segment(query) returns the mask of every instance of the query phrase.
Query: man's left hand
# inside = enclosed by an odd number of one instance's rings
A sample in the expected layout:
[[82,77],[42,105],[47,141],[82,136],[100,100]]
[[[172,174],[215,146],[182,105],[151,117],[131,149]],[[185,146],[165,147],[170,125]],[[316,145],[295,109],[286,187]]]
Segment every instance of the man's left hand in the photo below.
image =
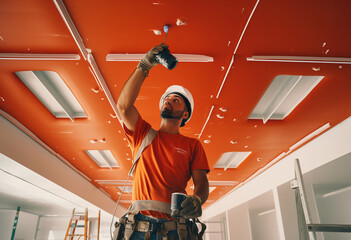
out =
[[200,198],[198,196],[192,195],[188,195],[186,199],[183,201],[181,205],[182,209],[180,212],[180,215],[188,219],[198,217],[202,215],[201,202]]

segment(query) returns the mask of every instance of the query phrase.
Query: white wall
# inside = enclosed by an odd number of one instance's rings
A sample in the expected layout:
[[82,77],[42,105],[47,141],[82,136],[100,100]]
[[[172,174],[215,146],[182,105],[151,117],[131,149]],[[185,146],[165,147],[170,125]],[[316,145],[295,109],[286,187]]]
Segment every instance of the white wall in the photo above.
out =
[[229,235],[228,239],[237,239],[248,240],[252,239],[251,236],[251,230],[250,223],[249,212],[247,204],[243,204],[235,208],[228,210],[227,218],[227,223],[228,227]]
[[[35,237],[35,233],[38,217],[37,215],[32,214],[20,211],[19,213],[18,220],[15,233],[15,239],[18,240],[33,240]],[[0,210],[0,239],[11,239],[15,216],[17,211],[15,210]]]
[[11,239],[12,231],[14,223],[16,212],[15,210],[0,210],[0,239]]
[[15,238],[17,240],[33,240],[35,236],[36,226],[37,226],[38,216],[36,215],[20,211],[19,215],[17,228]]
[[289,182],[278,187],[277,189],[279,196],[281,212],[281,220],[283,225],[283,229],[284,235],[286,240],[294,240],[299,239],[299,236],[297,231],[298,227],[296,219],[297,219],[297,216],[295,204],[295,193],[291,188]]
[[70,219],[70,217],[46,217],[44,216],[39,218],[39,221],[38,228],[36,236],[36,240],[45,240],[64,239],[66,232]]
[[[239,188],[233,191],[214,203],[203,211],[202,220],[209,220],[220,214],[226,213],[228,217],[230,239],[269,239],[276,239],[278,233],[279,239],[298,239],[297,224],[295,209],[295,198],[289,183],[294,177],[294,159],[299,157],[301,165],[302,172],[307,173],[322,166],[351,152],[351,119],[350,117],[339,124],[284,158]],[[260,221],[253,216],[249,215],[250,224],[246,223],[247,213],[242,208],[243,205],[258,197],[263,194],[274,190],[276,195],[273,202],[275,202],[276,214],[271,216],[271,219],[266,219],[268,222],[265,229],[279,228],[270,232],[271,236],[257,238],[255,234],[261,232],[261,224],[265,221]],[[254,230],[253,235],[249,238],[247,228]],[[241,218],[244,220],[238,225],[237,221],[232,220]],[[339,198],[344,207],[347,200]],[[236,234],[232,235],[231,229],[237,229]],[[351,207],[345,207],[349,213],[351,211]],[[318,212],[316,207],[312,212],[315,210],[318,218]],[[316,204],[312,197],[312,205]],[[351,239],[349,234],[345,239]],[[278,220],[274,224],[274,217]],[[242,238],[237,238],[239,233]],[[319,206],[325,204],[319,202]],[[330,239],[334,238],[325,238],[325,240]]]
[[[50,185],[50,192],[54,192],[58,195],[63,196],[67,194],[67,190],[77,196],[70,196],[71,200],[74,201],[80,199],[84,199],[97,207],[110,213],[113,213],[115,202],[92,184],[65,164],[59,159],[45,149],[19,129],[0,115],[0,153],[15,161],[19,164],[29,169],[56,184],[57,186],[53,184]],[[8,161],[7,165],[1,166],[4,168],[11,169],[11,174],[22,177],[27,180],[27,175],[23,176],[23,167],[16,172],[16,164]],[[126,209],[120,206],[115,216],[122,216],[126,210]],[[43,188],[47,188],[47,186],[40,186],[42,181],[38,181],[38,179],[31,179],[39,186]],[[19,146],[21,146],[21,151],[17,151]],[[81,206],[87,206],[89,205],[83,204]]]

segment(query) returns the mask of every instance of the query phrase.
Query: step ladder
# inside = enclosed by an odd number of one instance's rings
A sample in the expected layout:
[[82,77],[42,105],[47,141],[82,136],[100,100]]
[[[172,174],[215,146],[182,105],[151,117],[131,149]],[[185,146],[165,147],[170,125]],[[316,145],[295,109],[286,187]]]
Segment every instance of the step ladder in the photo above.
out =
[[312,223],[308,207],[308,203],[306,195],[305,190],[302,173],[300,165],[299,159],[295,159],[295,179],[291,181],[291,188],[295,190],[295,194],[298,223],[299,233],[299,240],[317,240],[316,232],[351,232],[351,225],[343,224],[320,224]]
[[[99,240],[100,226],[100,209],[99,211],[98,218],[88,218],[88,209],[85,209],[85,212],[75,212],[75,209],[73,209],[72,214],[66,233],[64,240],[78,240],[82,238],[80,237],[84,237],[84,240],[90,240],[91,238],[90,232],[91,228],[91,222],[96,219],[97,219],[98,223],[97,230],[97,238],[95,239]],[[77,231],[75,230],[79,229],[83,230],[83,233],[80,232],[82,231],[76,232]]]

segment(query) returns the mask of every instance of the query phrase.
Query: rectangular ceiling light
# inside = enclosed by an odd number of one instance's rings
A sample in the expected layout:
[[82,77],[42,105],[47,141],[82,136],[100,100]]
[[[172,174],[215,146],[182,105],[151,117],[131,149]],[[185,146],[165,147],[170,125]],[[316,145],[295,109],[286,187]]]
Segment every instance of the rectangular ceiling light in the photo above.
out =
[[234,186],[238,184],[240,182],[236,181],[209,181],[209,185],[212,186]]
[[227,170],[229,168],[236,168],[252,153],[250,152],[227,152],[223,154],[217,162],[215,166],[215,168],[222,168],[225,170]]
[[296,107],[313,89],[325,76],[305,76],[283,75],[278,75],[273,81],[262,97],[249,117],[249,119],[262,119],[265,124],[269,120],[275,119],[276,120],[282,120],[292,112]]
[[113,156],[110,150],[87,150],[85,151],[88,155],[99,167],[104,168],[110,168],[110,169],[119,167],[119,165],[117,161]]
[[[132,186],[126,186],[124,189],[124,193],[130,193],[131,195],[132,191]],[[118,187],[122,192],[123,190],[123,186],[118,186]]]
[[[179,62],[212,62],[214,61],[212,57],[207,56],[203,55],[187,54],[171,54],[173,55],[177,58]],[[106,57],[106,61],[139,61],[143,58],[145,54],[131,54],[125,53],[127,54],[108,54]]]
[[50,71],[20,71],[15,73],[22,81],[32,92],[45,106],[56,118],[70,118],[73,122],[74,118],[86,118],[87,116],[83,109],[71,91],[60,76],[56,72]]

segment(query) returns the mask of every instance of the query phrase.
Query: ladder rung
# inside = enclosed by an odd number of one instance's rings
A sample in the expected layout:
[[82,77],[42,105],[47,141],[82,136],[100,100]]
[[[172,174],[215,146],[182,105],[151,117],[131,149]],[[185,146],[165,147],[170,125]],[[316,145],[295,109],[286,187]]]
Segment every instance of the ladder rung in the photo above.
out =
[[351,225],[341,224],[307,224],[308,230],[314,232],[351,232]]
[[83,216],[72,216],[72,220],[85,220],[85,217]]
[[78,225],[74,223],[73,224],[72,222],[71,227],[81,228],[79,227],[85,227],[85,225]]
[[85,212],[75,212],[74,215],[85,215]]
[[86,236],[83,234],[69,234],[66,236]]

